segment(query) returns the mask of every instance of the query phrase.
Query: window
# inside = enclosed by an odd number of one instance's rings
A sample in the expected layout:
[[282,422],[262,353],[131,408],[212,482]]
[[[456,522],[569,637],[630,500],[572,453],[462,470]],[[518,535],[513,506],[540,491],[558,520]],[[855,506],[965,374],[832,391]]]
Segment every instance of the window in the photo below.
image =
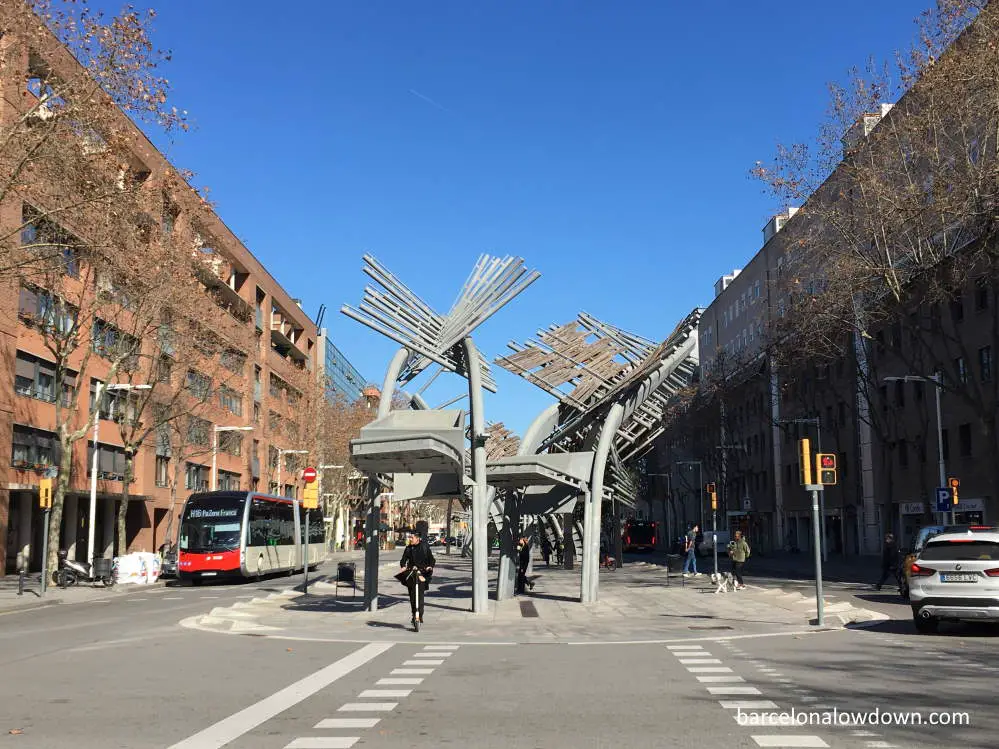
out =
[[272,432],[276,432],[279,431],[281,420],[280,414],[272,410],[269,413],[268,429]]
[[949,460],[950,456],[949,445],[949,434],[947,429],[941,430],[941,435],[942,453],[945,460]]
[[156,377],[158,382],[168,384],[171,382],[173,373],[173,361],[168,355],[162,355],[157,359],[156,368]]
[[221,451],[234,456],[240,456],[242,453],[243,435],[237,432],[231,431],[223,431],[219,433],[219,448]]
[[[322,512],[319,508],[309,511],[309,519],[308,542],[311,545],[321,545],[325,543],[325,532],[323,526],[323,517]],[[304,510],[301,514],[300,535],[301,543],[304,544],[306,540],[305,531],[305,514]]]
[[[97,478],[102,480],[123,481],[125,476],[126,468],[126,455],[124,450],[120,447],[102,444],[98,444],[97,457]],[[94,450],[92,442],[88,445],[87,462],[87,475],[92,476]]]
[[49,335],[69,335],[74,332],[78,313],[76,308],[61,298],[32,285],[24,285],[20,288],[18,315],[25,324],[38,328]]
[[59,452],[59,441],[55,433],[45,431],[19,425],[14,425],[13,430],[11,465],[22,469],[48,467],[57,464]]
[[908,467],[909,463],[908,444],[905,440],[898,441],[898,451],[899,465],[903,468]]
[[207,491],[209,487],[208,480],[208,468],[205,466],[189,462],[186,464],[185,479],[185,488],[194,491]]
[[915,398],[917,402],[922,402],[924,398],[925,384],[922,380],[918,380],[913,383],[914,389]]
[[991,541],[934,541],[928,543],[919,556],[921,560],[934,561],[980,561],[985,560],[992,561],[999,560],[999,544]]
[[280,398],[284,383],[278,378],[272,374],[269,383],[269,396],[276,398]]
[[957,296],[950,301],[950,309],[952,318],[954,322],[961,322],[964,318],[964,308],[963,297]]
[[242,399],[240,394],[236,391],[222,385],[219,390],[219,394],[220,404],[222,408],[237,416],[242,416]]
[[959,426],[959,445],[960,455],[963,457],[970,457],[972,454],[972,443],[971,424],[963,424]]
[[115,326],[96,317],[92,329],[92,344],[94,352],[103,357],[111,360],[119,358],[123,359],[121,366],[126,371],[135,368],[140,347],[138,339],[122,332]]
[[210,422],[193,416],[189,416],[187,426],[187,440],[192,445],[205,447],[211,444],[211,438],[212,426]]
[[206,401],[209,397],[211,392],[211,378],[194,370],[188,370],[186,377],[186,387],[191,393],[195,397],[202,401]]
[[260,424],[260,404],[257,402],[253,402],[253,424]]
[[887,385],[882,385],[880,388],[880,392],[882,407],[884,411],[888,411],[888,400]]
[[[278,449],[272,446],[269,446],[268,451],[268,466],[272,469],[276,469],[278,465],[279,455]],[[273,487],[276,488],[276,485]]]
[[155,467],[155,483],[157,487],[165,487],[169,486],[170,465],[170,458],[166,456],[157,455]]
[[21,245],[28,247],[43,257],[49,259],[57,259],[67,275],[75,278],[79,276],[80,264],[80,242],[74,237],[30,205],[24,204],[22,208],[22,222],[24,226],[21,232]]
[[984,383],[991,381],[991,346],[986,346],[979,349],[978,354],[980,380]]
[[983,311],[988,309],[989,305],[989,287],[987,279],[982,278],[976,283],[975,292],[975,306],[977,311]]
[[217,485],[219,491],[240,491],[240,484],[241,474],[221,470],[218,472]]
[[[16,351],[15,392],[19,395],[53,403],[56,399],[56,365],[24,352]],[[76,373],[64,370],[62,376],[62,405],[70,408],[73,404],[76,385]]]
[[221,363],[225,368],[234,373],[242,375],[245,369],[247,360],[247,356],[241,352],[233,349],[225,349],[221,355]]
[[905,404],[905,382],[902,380],[895,380],[895,397],[896,405],[903,408]]
[[[108,390],[102,387],[100,409],[100,419],[122,422],[127,419],[137,420],[138,410],[137,396],[124,390]],[[92,415],[95,411],[96,392],[97,386],[101,384],[99,380],[91,378],[89,411]]]
[[[251,503],[247,534],[247,546],[269,546],[291,544],[296,544],[295,533],[294,510],[291,503],[270,501],[262,499],[254,498]],[[272,485],[272,492],[277,486]]]
[[964,359],[963,357],[959,357],[954,360],[954,367],[957,379],[961,384],[967,383],[967,371]]

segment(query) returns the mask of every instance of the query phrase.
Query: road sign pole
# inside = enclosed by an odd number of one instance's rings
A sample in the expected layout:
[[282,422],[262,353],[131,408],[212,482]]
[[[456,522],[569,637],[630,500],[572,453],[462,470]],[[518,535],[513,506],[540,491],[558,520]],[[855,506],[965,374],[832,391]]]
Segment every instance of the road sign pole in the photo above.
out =
[[309,570],[309,535],[310,531],[309,527],[311,510],[306,509],[305,514],[305,527],[304,550],[305,557],[304,564],[304,578],[303,593],[306,597],[308,594]]
[[712,512],[712,523],[713,545],[714,567],[714,572],[717,578],[718,572],[718,559],[717,536],[717,511],[713,507]]
[[821,485],[810,485],[806,487],[811,491],[812,504],[813,547],[815,570],[815,578],[817,614],[816,621],[817,626],[824,626],[824,605],[822,571],[822,553],[821,546],[819,513],[820,503],[819,498],[821,489]]
[[48,550],[49,528],[49,522],[50,508],[45,508],[43,512],[43,525],[42,558],[41,583],[40,587],[42,596],[46,593],[47,588],[48,568]]

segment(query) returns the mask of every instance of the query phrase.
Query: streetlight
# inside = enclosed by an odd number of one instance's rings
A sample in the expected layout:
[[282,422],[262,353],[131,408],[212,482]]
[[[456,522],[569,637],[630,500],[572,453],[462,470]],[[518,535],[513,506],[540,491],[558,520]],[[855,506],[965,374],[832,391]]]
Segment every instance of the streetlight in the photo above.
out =
[[308,454],[309,450],[287,450],[278,448],[277,451],[278,463],[277,480],[279,497],[282,489],[281,484],[282,462],[282,456],[288,454]]
[[[943,446],[941,407],[942,373],[938,372],[929,377],[910,375],[899,377],[885,377],[884,382],[897,381],[932,382],[935,386],[935,400],[938,446],[938,453],[939,487],[947,487],[946,469]],[[951,523],[956,525],[956,512],[952,504],[951,517]],[[944,522],[946,513],[942,513],[945,517],[941,518]]]
[[212,445],[211,487],[211,491],[217,491],[217,470],[218,436],[220,432],[252,431],[254,426],[217,426],[213,426]]
[[153,386],[149,384],[109,384],[98,382],[95,389],[95,399],[93,437],[93,450],[91,472],[87,555],[90,565],[90,574],[93,575],[94,564],[96,560],[95,553],[95,533],[98,463],[98,443],[101,399],[105,391],[150,390]]

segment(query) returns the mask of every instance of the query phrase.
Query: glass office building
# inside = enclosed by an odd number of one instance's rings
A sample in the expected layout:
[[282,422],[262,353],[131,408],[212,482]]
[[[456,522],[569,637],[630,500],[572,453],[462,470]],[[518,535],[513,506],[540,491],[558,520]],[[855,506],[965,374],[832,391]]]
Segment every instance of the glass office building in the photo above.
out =
[[319,370],[321,379],[326,383],[326,394],[328,399],[332,401],[339,397],[353,403],[362,398],[362,392],[366,382],[364,378],[345,356],[334,344],[326,328],[321,328],[319,338],[319,349],[322,354],[319,358],[321,364]]

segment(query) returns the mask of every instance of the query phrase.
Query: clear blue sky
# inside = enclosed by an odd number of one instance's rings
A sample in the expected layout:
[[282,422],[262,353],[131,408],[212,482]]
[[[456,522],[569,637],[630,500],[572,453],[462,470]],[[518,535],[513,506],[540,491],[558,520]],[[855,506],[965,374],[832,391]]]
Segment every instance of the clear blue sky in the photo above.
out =
[[[360,272],[362,253],[371,252],[439,310],[446,311],[479,252],[520,255],[544,277],[479,331],[478,344],[491,358],[550,323],[570,321],[580,309],[651,338],[661,339],[692,308],[709,304],[717,277],[743,264],[760,248],[762,227],[776,207],[746,173],[756,159],[769,159],[777,142],[811,138],[827,104],[825,84],[871,54],[887,55],[912,38],[914,18],[927,1],[745,2],[486,0],[307,0],[290,4],[257,0],[161,0],[154,41],[175,53],[167,72],[174,85],[176,104],[191,111],[197,128],[168,151],[175,164],[198,172],[198,183],[209,185],[221,216],[313,317],[322,302],[330,309],[325,320],[340,347],[368,379],[380,381],[394,345],[337,312],[342,304],[359,302],[366,277]],[[487,400],[487,417],[521,431],[551,397],[513,376],[498,370],[499,394]],[[461,391],[465,384],[453,376],[431,391],[440,401]]]

